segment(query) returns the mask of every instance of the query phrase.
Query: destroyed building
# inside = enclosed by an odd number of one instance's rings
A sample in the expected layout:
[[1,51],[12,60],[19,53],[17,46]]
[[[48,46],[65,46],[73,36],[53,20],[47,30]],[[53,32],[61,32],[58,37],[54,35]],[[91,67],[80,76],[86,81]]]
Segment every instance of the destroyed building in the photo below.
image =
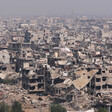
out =
[[33,68],[35,67],[28,67],[23,69],[22,74],[22,82],[23,88],[27,89],[29,93],[44,93],[42,92],[46,93],[45,92],[47,93],[49,91],[49,87],[51,83],[50,78],[50,74],[48,70],[47,72],[47,67],[43,67],[42,65],[38,65],[40,66]]
[[19,72],[19,70],[23,68],[23,63],[30,61],[32,61],[32,57],[31,44],[29,43],[25,43],[11,42],[13,43],[9,43],[9,49],[11,53],[10,54],[10,59],[11,63],[15,63],[16,65],[16,71]]
[[[111,109],[110,110],[111,112],[112,108],[111,98],[112,94],[112,76],[111,78],[112,72],[112,38],[111,26],[112,20],[100,19],[102,20],[96,19],[78,18],[75,20],[60,18],[51,18],[39,17],[35,19],[34,18],[30,20],[17,18],[17,20],[8,22],[7,23],[8,30],[4,31],[4,25],[0,27],[0,55],[0,75],[1,79],[5,79],[5,76],[9,75],[11,77],[15,79],[14,77],[21,79],[18,84],[22,90],[28,91],[25,97],[21,98],[21,101],[25,101],[26,104],[30,102],[37,102],[38,103],[37,99],[40,99],[45,103],[42,96],[47,95],[46,99],[50,99],[49,106],[53,102],[60,103],[66,107],[67,105],[74,110],[85,111],[93,107],[94,109],[97,104],[100,104]],[[34,100],[26,98],[29,94],[33,96],[36,94],[36,96]],[[36,93],[32,95],[31,93]],[[41,98],[36,97],[41,96]],[[13,26],[10,25],[13,24]]]

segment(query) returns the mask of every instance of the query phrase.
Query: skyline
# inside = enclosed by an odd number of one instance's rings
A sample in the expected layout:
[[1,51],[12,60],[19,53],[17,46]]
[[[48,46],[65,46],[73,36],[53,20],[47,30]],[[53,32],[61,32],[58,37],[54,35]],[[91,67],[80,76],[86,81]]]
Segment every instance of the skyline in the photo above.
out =
[[82,16],[99,17],[107,16],[111,17],[112,15],[112,11],[111,13],[112,7],[111,8],[112,1],[110,0],[106,1],[106,0],[87,0],[54,0],[21,0],[18,1],[18,0],[0,0],[0,16],[4,16],[8,17],[9,16],[37,16],[41,15],[46,16],[72,16],[70,15],[77,16]]

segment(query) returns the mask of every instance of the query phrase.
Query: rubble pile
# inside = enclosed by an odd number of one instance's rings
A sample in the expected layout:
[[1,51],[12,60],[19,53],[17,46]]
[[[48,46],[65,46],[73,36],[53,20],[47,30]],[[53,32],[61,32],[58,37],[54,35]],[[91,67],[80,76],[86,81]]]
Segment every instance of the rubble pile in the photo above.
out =
[[[90,18],[77,18],[73,20],[72,19],[64,18],[58,17],[60,18],[52,17],[48,18],[44,17],[37,17],[33,18],[15,18],[14,20],[6,19],[0,18],[0,67],[0,99],[10,104],[15,100],[20,101],[25,109],[34,109],[38,107],[41,109],[41,105],[44,108],[49,110],[50,105],[53,103],[59,103],[64,106],[69,110],[70,109],[78,111],[85,111],[92,108],[96,108],[97,105],[101,105],[107,107],[109,111],[112,111],[112,105],[111,101],[112,97],[112,38],[112,19],[108,19],[104,18],[100,19]],[[8,83],[2,81],[7,80],[14,80],[14,83],[6,82]]]

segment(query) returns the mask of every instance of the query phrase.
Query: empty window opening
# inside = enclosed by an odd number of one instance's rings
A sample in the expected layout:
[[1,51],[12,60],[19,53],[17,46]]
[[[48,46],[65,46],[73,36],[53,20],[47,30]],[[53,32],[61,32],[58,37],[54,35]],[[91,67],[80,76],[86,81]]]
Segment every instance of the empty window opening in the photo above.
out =
[[101,69],[98,69],[100,70],[96,73],[99,75],[101,74]]
[[59,90],[59,95],[61,92],[61,90]]
[[23,88],[26,89],[25,86],[25,84],[23,84]]
[[89,72],[91,69],[89,68],[85,69]]
[[44,84],[38,84],[38,89],[44,89]]
[[56,78],[58,79],[54,79],[54,84],[61,83],[65,80],[63,79]]
[[90,76],[88,76],[88,79],[90,79]]
[[100,90],[101,88],[101,86],[96,86],[96,90]]
[[102,81],[106,81],[107,77],[102,77]]
[[68,102],[72,101],[73,97],[73,95],[69,95],[68,94],[67,99]]
[[12,67],[12,69],[15,69],[15,67]]
[[35,86],[33,86],[29,88],[31,89],[29,90],[34,90],[35,88]]
[[36,79],[30,79],[30,83],[35,83],[36,81]]
[[29,70],[25,70],[25,74],[28,74],[29,72]]
[[103,89],[107,89],[107,85],[103,85],[102,87]]
[[66,88],[62,88],[62,91],[66,91]]
[[112,85],[108,85],[108,88],[112,88]]
[[5,71],[7,70],[7,67],[2,67],[2,70]]
[[58,89],[56,89],[55,92],[55,94],[58,94]]
[[75,61],[73,61],[73,66],[75,63]]
[[100,82],[102,80],[100,78],[96,78],[96,82]]
[[23,54],[23,58],[24,57],[27,55]]
[[44,82],[44,77],[38,77],[37,82]]
[[97,93],[96,95],[97,97],[102,95],[100,94],[102,93]]
[[109,70],[109,73],[112,73],[112,70]]

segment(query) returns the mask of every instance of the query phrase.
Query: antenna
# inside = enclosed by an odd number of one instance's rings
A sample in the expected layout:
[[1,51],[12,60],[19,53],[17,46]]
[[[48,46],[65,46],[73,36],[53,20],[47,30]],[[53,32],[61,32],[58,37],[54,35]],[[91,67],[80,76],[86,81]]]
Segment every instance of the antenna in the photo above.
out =
[[73,9],[72,8],[71,19],[73,19],[74,13]]

